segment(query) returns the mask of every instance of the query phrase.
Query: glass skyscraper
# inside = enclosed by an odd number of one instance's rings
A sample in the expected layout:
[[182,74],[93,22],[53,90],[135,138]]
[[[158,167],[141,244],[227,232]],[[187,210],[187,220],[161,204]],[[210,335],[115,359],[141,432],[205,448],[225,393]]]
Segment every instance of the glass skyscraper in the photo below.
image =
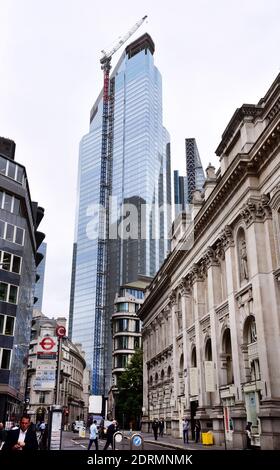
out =
[[[145,34],[126,47],[110,78],[115,94],[110,98],[114,102],[112,143],[113,147],[110,217],[110,231],[108,243],[108,259],[106,309],[103,321],[106,341],[102,351],[104,361],[102,386],[100,390],[94,390],[94,394],[106,394],[110,387],[112,358],[111,331],[110,323],[115,297],[121,285],[136,281],[139,275],[153,276],[159,268],[164,259],[169,248],[168,231],[171,220],[171,213],[165,205],[171,205],[170,151],[169,135],[162,123],[162,87],[161,76],[154,64],[154,44],[149,34]],[[91,110],[90,126],[89,133],[82,138],[80,148],[75,240],[73,257],[70,308],[69,331],[73,341],[81,343],[86,355],[87,362],[93,371],[96,366],[93,362],[95,342],[94,334],[96,298],[97,252],[98,241],[100,174],[102,127],[102,92]]]

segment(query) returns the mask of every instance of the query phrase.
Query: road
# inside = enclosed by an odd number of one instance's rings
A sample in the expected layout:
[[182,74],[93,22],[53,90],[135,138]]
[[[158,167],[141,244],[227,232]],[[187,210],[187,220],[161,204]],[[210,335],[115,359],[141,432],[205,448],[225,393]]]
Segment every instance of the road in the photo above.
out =
[[[89,437],[84,438],[80,438],[77,433],[67,432],[63,432],[62,441],[62,450],[86,450],[89,442]],[[148,443],[144,443],[144,450],[156,450],[163,449],[163,447],[153,443],[152,444]],[[118,444],[116,450],[130,450],[129,444],[129,440],[125,438],[124,443]],[[106,440],[99,440],[98,442],[99,446],[99,450],[102,450],[105,445]],[[172,447],[166,447],[165,445],[164,450],[172,450]],[[95,450],[95,446],[93,442],[92,450]]]

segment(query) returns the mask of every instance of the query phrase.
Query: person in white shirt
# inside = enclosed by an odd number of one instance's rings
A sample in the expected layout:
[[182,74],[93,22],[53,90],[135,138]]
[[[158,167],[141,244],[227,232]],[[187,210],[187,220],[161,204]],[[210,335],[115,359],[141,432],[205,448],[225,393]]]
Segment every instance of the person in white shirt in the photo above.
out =
[[98,421],[94,420],[92,425],[90,427],[90,437],[88,447],[87,451],[88,449],[89,451],[91,447],[93,442],[95,443],[95,447],[97,451],[98,449],[98,432],[96,424],[97,422]]

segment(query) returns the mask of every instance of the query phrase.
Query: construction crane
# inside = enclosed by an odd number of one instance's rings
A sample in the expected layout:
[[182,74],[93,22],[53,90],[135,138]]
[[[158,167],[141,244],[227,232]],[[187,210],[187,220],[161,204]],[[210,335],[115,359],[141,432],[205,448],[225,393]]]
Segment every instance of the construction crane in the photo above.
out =
[[[105,341],[105,328],[107,307],[107,285],[108,251],[109,219],[109,198],[111,191],[113,140],[114,104],[114,79],[110,81],[111,59],[113,55],[134,33],[143,23],[147,19],[147,15],[139,20],[124,36],[117,41],[110,51],[106,52],[102,49],[101,68],[104,74],[103,95],[102,131],[101,148],[101,162],[100,185],[99,207],[102,208],[99,212],[99,230],[97,252],[97,266],[96,289],[95,314],[94,337],[93,366],[93,374],[92,393],[95,395],[105,395],[105,369],[104,365]],[[104,412],[104,403],[102,412]]]

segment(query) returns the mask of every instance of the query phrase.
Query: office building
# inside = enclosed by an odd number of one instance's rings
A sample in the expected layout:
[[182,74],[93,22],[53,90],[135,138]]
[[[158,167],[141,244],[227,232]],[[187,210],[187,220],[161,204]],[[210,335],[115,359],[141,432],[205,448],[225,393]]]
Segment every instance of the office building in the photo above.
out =
[[44,256],[37,251],[45,236],[45,235],[37,230],[45,210],[31,200],[25,167],[14,161],[15,143],[7,138],[0,138],[0,421],[6,422],[17,420],[24,407],[24,402],[27,364],[30,337],[36,269]]
[[[159,211],[160,206],[171,203],[170,172],[170,154],[169,135],[162,123],[162,85],[160,73],[154,64],[154,44],[149,34],[145,34],[127,46],[117,65],[111,74],[110,87],[112,161],[111,188],[110,233],[105,238],[108,248],[108,261],[106,285],[106,307],[102,313],[101,335],[106,339],[99,345],[99,334],[95,334],[96,320],[96,283],[98,267],[97,257],[99,226],[100,165],[101,161],[102,121],[103,100],[101,92],[91,111],[89,133],[82,138],[80,145],[77,216],[73,259],[69,324],[72,340],[83,344],[87,362],[94,371],[92,387],[92,392],[97,395],[104,395],[110,390],[112,370],[112,344],[110,320],[114,309],[115,296],[121,286],[137,280],[139,275],[153,276],[163,261],[169,248],[168,233],[168,225],[171,215],[167,210]],[[97,353],[100,358],[100,364],[94,364],[94,357]]]
[[225,130],[216,152],[221,165],[217,172],[209,164],[203,194],[196,189],[193,199],[194,235],[193,246],[185,251],[179,251],[189,236],[189,228],[185,229],[179,244],[174,238],[170,255],[150,285],[144,302],[138,314],[143,323],[142,336],[144,361],[143,401],[145,411],[142,430],[148,429],[148,422],[160,416],[164,417],[169,434],[179,437],[182,430],[182,418],[187,417],[190,421],[192,438],[196,419],[200,421],[202,433],[212,431],[216,444],[239,450],[246,446],[246,424],[251,421],[251,444],[262,449],[280,449],[280,350],[279,346],[280,328],[280,135],[280,74],[257,105],[244,105],[237,109]]

